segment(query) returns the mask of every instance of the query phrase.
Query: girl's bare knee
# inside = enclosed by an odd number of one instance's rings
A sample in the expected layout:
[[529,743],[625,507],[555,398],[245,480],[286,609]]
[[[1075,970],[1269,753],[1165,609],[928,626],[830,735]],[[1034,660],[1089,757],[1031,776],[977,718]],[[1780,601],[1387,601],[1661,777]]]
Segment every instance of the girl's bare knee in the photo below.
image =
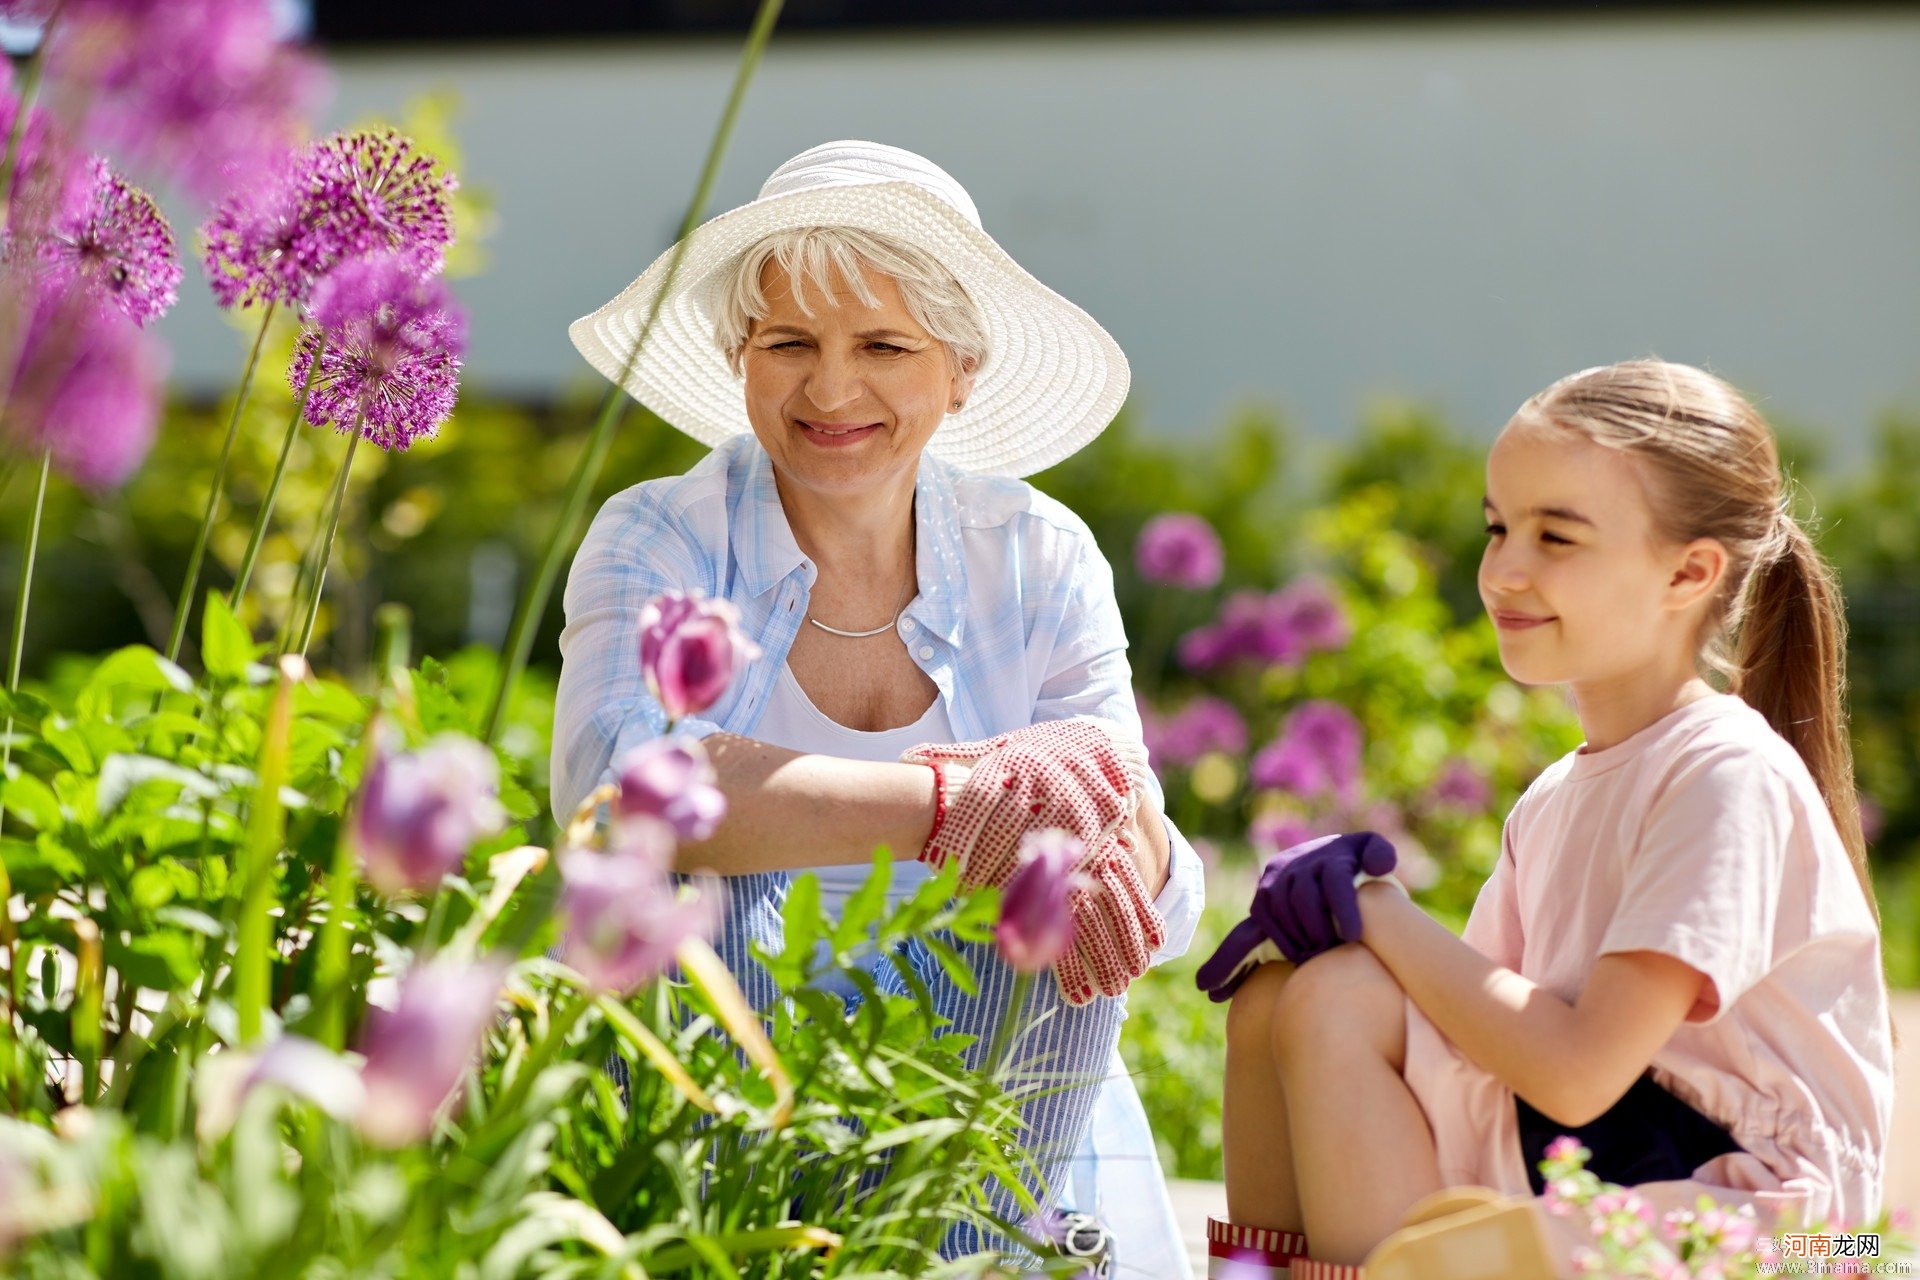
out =
[[1229,1047],[1257,1048],[1262,1052],[1270,1041],[1275,1006],[1293,970],[1291,964],[1269,963],[1258,967],[1245,980],[1232,997],[1227,1012],[1227,1028]]
[[1321,954],[1302,965],[1273,1001],[1269,1032],[1274,1053],[1282,1063],[1304,1056],[1324,1056],[1328,1048],[1336,1044],[1348,1049],[1372,1049],[1400,1070],[1405,1056],[1405,995],[1399,984],[1370,951],[1357,944],[1347,944]]

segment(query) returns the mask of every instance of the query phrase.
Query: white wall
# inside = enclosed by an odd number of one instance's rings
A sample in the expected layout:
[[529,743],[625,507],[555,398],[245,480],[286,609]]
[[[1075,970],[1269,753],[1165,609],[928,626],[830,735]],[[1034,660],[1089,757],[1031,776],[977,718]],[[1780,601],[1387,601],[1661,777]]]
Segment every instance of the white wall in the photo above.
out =
[[[1524,395],[1575,367],[1652,352],[1711,366],[1765,397],[1778,418],[1819,425],[1857,443],[1880,408],[1920,400],[1920,15],[1827,9],[1820,15],[1280,23],[989,35],[776,38],[747,103],[714,207],[740,203],[784,157],[833,136],[866,136],[927,152],[969,186],[991,231],[1031,270],[1109,325],[1135,364],[1135,409],[1157,431],[1211,430],[1248,399],[1281,405],[1319,435],[1345,431],[1369,394],[1387,390],[1436,399],[1460,421],[1491,430]],[[537,395],[590,376],[565,339],[565,324],[615,293],[667,242],[691,189],[738,52],[731,42],[681,41],[339,56],[335,121],[388,112],[425,87],[450,86],[464,96],[465,178],[498,200],[492,271],[460,288],[475,317],[469,383]],[[196,289],[169,326],[182,385],[230,378],[236,346]]]

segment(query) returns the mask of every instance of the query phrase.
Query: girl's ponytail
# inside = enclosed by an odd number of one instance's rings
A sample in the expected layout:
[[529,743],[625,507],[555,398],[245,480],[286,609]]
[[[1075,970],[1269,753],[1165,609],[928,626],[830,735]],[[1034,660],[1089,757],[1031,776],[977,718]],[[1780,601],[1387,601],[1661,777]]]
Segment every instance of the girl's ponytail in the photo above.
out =
[[1879,917],[1862,832],[1845,703],[1846,621],[1837,580],[1804,529],[1782,510],[1772,543],[1757,556],[1743,601],[1735,612],[1737,646],[1730,689],[1764,715],[1774,730],[1798,751],[1821,793],[1851,859],[1876,922]]

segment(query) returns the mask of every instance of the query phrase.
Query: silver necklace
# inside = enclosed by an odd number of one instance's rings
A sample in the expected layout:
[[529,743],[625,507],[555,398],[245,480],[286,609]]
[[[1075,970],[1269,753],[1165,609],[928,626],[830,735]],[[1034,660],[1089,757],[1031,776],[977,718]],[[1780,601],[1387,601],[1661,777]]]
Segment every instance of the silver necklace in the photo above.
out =
[[890,630],[896,625],[905,611],[904,605],[894,619],[871,630],[859,631],[843,630],[831,627],[810,616],[807,620],[822,630],[838,636],[850,638],[864,638],[874,636]]
[[867,638],[881,634],[895,628],[914,597],[910,595],[908,600],[890,621],[870,630],[844,630],[832,627],[811,616],[810,612],[807,620],[820,629],[834,635],[849,638]]

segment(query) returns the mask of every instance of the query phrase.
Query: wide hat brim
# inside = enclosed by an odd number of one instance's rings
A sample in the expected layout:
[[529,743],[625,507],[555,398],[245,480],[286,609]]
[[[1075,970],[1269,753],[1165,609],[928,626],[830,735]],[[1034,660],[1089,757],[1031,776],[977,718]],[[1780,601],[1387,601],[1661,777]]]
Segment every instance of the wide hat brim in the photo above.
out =
[[569,326],[569,336],[590,364],[670,424],[710,446],[750,431],[741,382],[713,341],[715,308],[727,266],[770,233],[816,226],[846,226],[882,234],[923,249],[948,268],[980,309],[993,342],[989,360],[961,411],[949,415],[931,435],[930,453],[974,473],[1025,476],[1061,461],[1095,438],[1116,415],[1127,394],[1131,373],[1120,347],[1086,312],[1040,283],[955,208],[910,181],[843,184],[764,197],[717,216],[693,232],[653,329],[636,358],[629,358],[666,282],[675,250],[666,251],[617,297]]

